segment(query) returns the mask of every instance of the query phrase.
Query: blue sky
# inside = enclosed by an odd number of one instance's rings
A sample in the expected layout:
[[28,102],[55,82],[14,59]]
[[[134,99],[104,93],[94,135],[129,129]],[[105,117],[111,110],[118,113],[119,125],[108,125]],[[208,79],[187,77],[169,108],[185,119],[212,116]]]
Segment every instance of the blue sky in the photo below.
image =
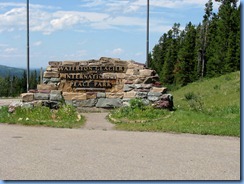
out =
[[[146,59],[146,6],[147,0],[30,0],[30,68],[46,67],[49,61],[56,61],[79,60],[98,59],[103,56],[119,58],[126,60],[134,60],[138,62],[144,63]],[[26,68],[26,0],[0,0],[0,65],[3,65]],[[209,0],[150,0],[150,52],[158,41],[161,35],[169,30],[175,22],[180,23],[182,29],[190,21],[196,25],[200,23],[204,14],[204,5]],[[214,3],[215,11],[217,11],[218,4]]]

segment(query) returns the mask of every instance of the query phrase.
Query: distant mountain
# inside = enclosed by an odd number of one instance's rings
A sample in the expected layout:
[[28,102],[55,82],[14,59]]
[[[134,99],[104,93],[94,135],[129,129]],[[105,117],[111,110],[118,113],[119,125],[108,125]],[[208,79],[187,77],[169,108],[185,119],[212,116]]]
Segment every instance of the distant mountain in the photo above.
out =
[[23,75],[24,69],[12,67],[4,66],[5,65],[0,65],[0,77],[5,77],[9,75],[12,76],[16,76],[21,77]]
[[[1,65],[0,66],[0,77],[5,77],[9,75],[12,76],[22,77],[23,75],[23,73],[25,69],[12,67]],[[40,69],[30,69],[30,72],[35,70],[37,71],[37,75],[39,75],[40,71]]]

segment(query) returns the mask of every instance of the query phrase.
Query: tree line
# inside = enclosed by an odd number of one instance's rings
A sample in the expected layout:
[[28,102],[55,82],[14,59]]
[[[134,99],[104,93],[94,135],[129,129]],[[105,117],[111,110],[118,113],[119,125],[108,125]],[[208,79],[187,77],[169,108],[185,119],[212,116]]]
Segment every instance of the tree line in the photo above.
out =
[[[22,76],[19,77],[14,75],[9,75],[5,77],[0,77],[0,97],[14,97],[18,96],[22,93],[26,93],[27,91],[27,77],[26,72],[24,69]],[[30,78],[29,83],[30,89],[36,89],[37,87],[38,82],[40,79],[38,75],[36,70],[30,72]]]
[[161,82],[169,86],[184,86],[199,79],[219,76],[231,72],[240,70],[240,46],[241,42],[240,35],[241,24],[240,26],[241,5],[237,6],[238,0],[215,0],[220,3],[218,13],[213,12],[213,0],[209,0],[205,5],[205,13],[202,22],[197,26],[189,22],[183,30],[180,27],[180,23],[175,23],[171,29],[160,37],[158,44],[155,45],[152,51],[149,55],[149,67],[157,71],[160,77]]

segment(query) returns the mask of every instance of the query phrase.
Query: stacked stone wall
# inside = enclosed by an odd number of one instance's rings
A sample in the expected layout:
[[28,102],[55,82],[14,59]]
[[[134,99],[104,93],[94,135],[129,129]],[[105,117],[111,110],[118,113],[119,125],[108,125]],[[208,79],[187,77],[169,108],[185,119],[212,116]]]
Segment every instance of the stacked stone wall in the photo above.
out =
[[63,100],[67,103],[77,107],[85,107],[110,108],[128,105],[129,100],[133,98],[141,98],[145,104],[151,104],[159,108],[166,108],[171,109],[173,106],[173,96],[167,93],[167,89],[160,84],[158,76],[154,70],[148,69],[142,64],[131,61],[126,61],[115,58],[102,57],[98,60],[78,61],[50,61],[49,65],[44,73],[43,80],[43,84],[37,85],[37,90],[31,90],[23,99],[24,102],[28,95],[29,101],[34,100],[42,100],[52,102],[61,101],[60,97],[54,96],[57,92],[61,95]]

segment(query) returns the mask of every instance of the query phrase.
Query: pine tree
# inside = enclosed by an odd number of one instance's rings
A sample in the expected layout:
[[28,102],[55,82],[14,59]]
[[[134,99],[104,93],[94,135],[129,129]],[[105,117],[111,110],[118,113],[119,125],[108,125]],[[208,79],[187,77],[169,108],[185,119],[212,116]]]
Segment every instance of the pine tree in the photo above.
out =
[[201,36],[201,46],[199,50],[200,57],[201,63],[200,62],[201,68],[201,77],[203,77],[205,76],[206,60],[206,48],[208,47],[209,39],[208,40],[209,32],[209,27],[213,13],[213,4],[212,0],[209,0],[208,3],[205,4],[205,15],[202,17],[204,18],[202,24],[200,38]]
[[209,26],[209,43],[207,48],[206,49],[206,58],[207,62],[206,67],[206,74],[208,77],[212,77],[217,76],[221,74],[221,63],[219,57],[220,54],[218,53],[220,52],[219,47],[219,40],[220,40],[219,36],[217,32],[218,26],[218,18],[217,14],[214,13],[212,19],[212,20]]
[[230,72],[235,71],[239,68],[240,58],[237,56],[240,56],[240,39],[240,29],[239,25],[240,15],[237,8],[237,0],[217,0],[221,3],[218,14],[214,17],[211,23],[212,30],[211,31],[211,40],[210,47],[208,50],[208,76],[211,77],[221,75]]
[[228,41],[227,39],[228,45],[228,49],[226,55],[226,63],[225,72],[231,72],[235,71],[240,70],[240,45],[241,41],[240,36],[240,5],[238,9],[236,8],[236,4],[231,5],[233,6],[233,9],[230,18],[229,23],[230,31]]
[[193,82],[195,79],[196,73],[197,63],[195,59],[196,32],[195,26],[190,22],[186,27],[185,30],[185,36],[183,40],[182,39],[182,44],[178,54],[178,64],[176,65],[177,67],[178,72],[176,74],[176,83],[184,86],[191,82]]
[[162,34],[164,35],[160,37],[159,42],[159,43],[154,46],[152,54],[152,59],[150,67],[155,70],[159,75],[163,67],[164,62],[164,58],[166,54],[167,46],[167,34]]
[[21,82],[21,93],[25,93],[27,90],[27,77],[26,70],[24,70],[22,75]]
[[180,41],[179,37],[181,32],[180,29],[180,25],[179,23],[175,23],[171,30],[168,31],[167,38],[167,47],[164,60],[165,60],[161,74],[162,80],[163,83],[168,84],[173,84],[174,80],[174,66],[177,61],[177,58],[179,46]]
[[160,47],[163,47],[159,44],[158,44],[154,46],[152,56],[151,56],[152,58],[149,66],[153,69],[158,73],[161,71],[164,60],[163,59],[162,52],[162,48]]
[[37,74],[36,70],[35,70],[31,72],[30,81],[30,89],[36,89],[37,87],[37,82],[38,84],[37,78]]

